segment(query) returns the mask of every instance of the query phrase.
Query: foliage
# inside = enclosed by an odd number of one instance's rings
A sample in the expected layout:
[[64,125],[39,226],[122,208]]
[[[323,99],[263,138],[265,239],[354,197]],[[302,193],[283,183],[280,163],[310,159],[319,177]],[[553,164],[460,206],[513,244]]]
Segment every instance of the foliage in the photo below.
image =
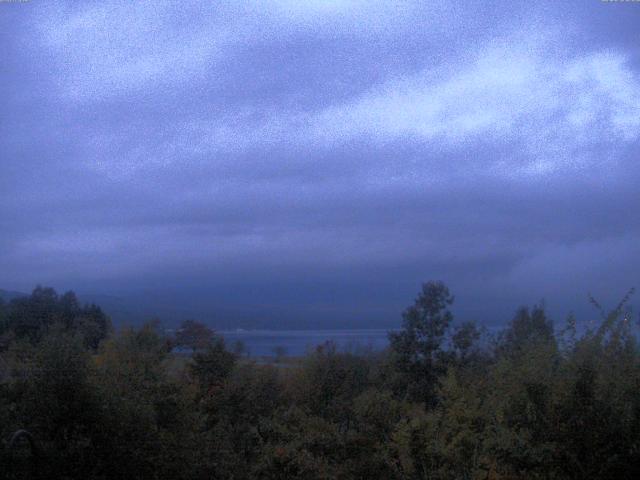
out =
[[4,307],[0,306],[0,336],[19,339],[26,339],[34,343],[40,341],[52,327],[56,326],[68,332],[72,331],[80,335],[87,347],[94,350],[98,348],[99,344],[109,333],[111,329],[111,322],[98,306],[94,305],[81,306],[74,292],[68,292],[60,296],[53,289],[37,286],[29,297],[15,298]]
[[194,352],[207,348],[214,338],[214,333],[212,330],[202,323],[194,320],[184,320],[181,324],[176,333],[175,340],[175,346],[190,349]]
[[450,308],[453,298],[443,283],[425,283],[414,305],[404,312],[403,330],[390,335],[390,349],[380,353],[341,352],[331,341],[318,347],[295,363],[261,365],[228,350],[224,340],[203,325],[188,324],[191,333],[177,343],[193,350],[191,356],[171,351],[175,343],[164,335],[155,322],[113,333],[99,307],[80,307],[74,294],[57,295],[54,290],[38,287],[32,295],[0,306],[0,478],[121,479],[400,479],[632,479],[640,476],[640,355],[624,300],[609,314],[596,302],[602,321],[594,328],[582,329],[572,315],[564,329],[556,332],[542,305],[521,309],[492,343],[473,323],[454,324]]
[[410,399],[423,402],[431,407],[436,401],[435,394],[439,377],[446,371],[447,361],[447,353],[443,348],[443,341],[454,317],[449,309],[454,299],[445,285],[441,282],[428,282],[423,285],[420,294],[413,305],[403,313],[403,329],[399,332],[392,332],[389,336],[391,350],[397,371],[400,375],[400,388],[405,389]]
[[236,354],[229,352],[226,348],[224,339],[217,337],[209,343],[204,351],[196,353],[192,356],[192,361],[189,365],[189,371],[193,379],[199,386],[203,393],[220,387],[222,383],[230,374],[236,362]]

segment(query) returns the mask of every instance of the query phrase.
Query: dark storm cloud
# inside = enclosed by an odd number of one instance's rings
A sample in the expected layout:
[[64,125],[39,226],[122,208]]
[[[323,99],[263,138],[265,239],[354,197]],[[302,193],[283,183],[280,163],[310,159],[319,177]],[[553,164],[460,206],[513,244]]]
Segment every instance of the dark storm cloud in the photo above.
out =
[[304,317],[365,323],[364,317],[391,325],[423,279],[444,278],[459,294],[461,312],[469,316],[504,315],[518,304],[546,297],[563,314],[590,289],[613,299],[637,280],[639,222],[632,206],[639,205],[640,83],[636,5],[572,2],[517,3],[506,10],[503,2],[408,2],[401,7],[386,3],[277,1],[268,4],[148,3],[115,2],[1,5],[3,29],[0,204],[0,286],[25,289],[38,282],[95,291],[155,290],[189,303],[206,295],[213,300],[198,307],[203,314],[231,303],[250,317],[260,304],[270,319]]

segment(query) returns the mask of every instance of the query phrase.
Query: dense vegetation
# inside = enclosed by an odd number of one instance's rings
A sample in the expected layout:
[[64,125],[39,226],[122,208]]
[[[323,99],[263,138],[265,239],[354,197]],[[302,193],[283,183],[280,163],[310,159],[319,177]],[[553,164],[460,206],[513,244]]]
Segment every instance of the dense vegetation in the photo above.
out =
[[[555,329],[542,307],[521,308],[503,332],[491,338],[473,324],[454,324],[449,308],[454,299],[442,283],[426,283],[414,304],[403,313],[403,330],[390,335],[390,347],[385,352],[341,352],[328,342],[287,368],[261,365],[228,350],[222,339],[197,322],[186,322],[175,338],[167,338],[154,323],[114,333],[105,314],[96,306],[80,306],[72,292],[59,296],[51,289],[37,288],[31,296],[0,304],[0,469],[3,478],[146,479],[640,479],[640,355],[622,304],[589,329],[578,332],[571,317],[562,330]],[[193,355],[172,354],[178,344]]]

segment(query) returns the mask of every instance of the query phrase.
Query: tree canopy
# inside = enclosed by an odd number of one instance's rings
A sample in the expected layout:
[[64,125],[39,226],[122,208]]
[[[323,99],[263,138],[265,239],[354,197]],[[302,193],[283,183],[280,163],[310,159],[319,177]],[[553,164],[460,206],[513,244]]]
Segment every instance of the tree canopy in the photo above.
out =
[[[456,323],[451,310],[453,297],[444,283],[425,282],[415,302],[404,312],[402,330],[391,333],[387,350],[353,353],[326,342],[292,363],[270,365],[230,352],[223,338],[197,322],[184,322],[179,341],[169,338],[156,322],[116,331],[110,328],[108,319],[97,306],[81,306],[73,293],[59,295],[52,289],[37,287],[31,296],[0,305],[0,478],[119,479],[203,479],[207,478],[260,479],[487,479],[636,479],[640,472],[640,354],[628,311],[620,307],[602,315],[593,328],[577,328],[577,319],[570,317],[565,328],[556,330],[542,305],[519,308],[510,323],[493,338],[472,322]],[[186,350],[172,349],[176,342]]]

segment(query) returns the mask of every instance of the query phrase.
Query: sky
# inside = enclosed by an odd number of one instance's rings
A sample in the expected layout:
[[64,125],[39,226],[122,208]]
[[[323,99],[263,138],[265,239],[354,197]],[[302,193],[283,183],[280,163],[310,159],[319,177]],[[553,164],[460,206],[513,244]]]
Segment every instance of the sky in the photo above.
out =
[[586,300],[589,291],[605,305],[614,305],[630,287],[640,284],[640,2],[568,1],[278,1],[182,2],[143,1],[55,2],[32,0],[0,3],[0,288],[27,291],[39,284],[160,305],[174,305],[213,324],[278,328],[397,326],[425,280],[443,280],[456,296],[456,316],[492,326],[506,322],[518,306],[544,301],[557,322],[571,311],[591,313]]

